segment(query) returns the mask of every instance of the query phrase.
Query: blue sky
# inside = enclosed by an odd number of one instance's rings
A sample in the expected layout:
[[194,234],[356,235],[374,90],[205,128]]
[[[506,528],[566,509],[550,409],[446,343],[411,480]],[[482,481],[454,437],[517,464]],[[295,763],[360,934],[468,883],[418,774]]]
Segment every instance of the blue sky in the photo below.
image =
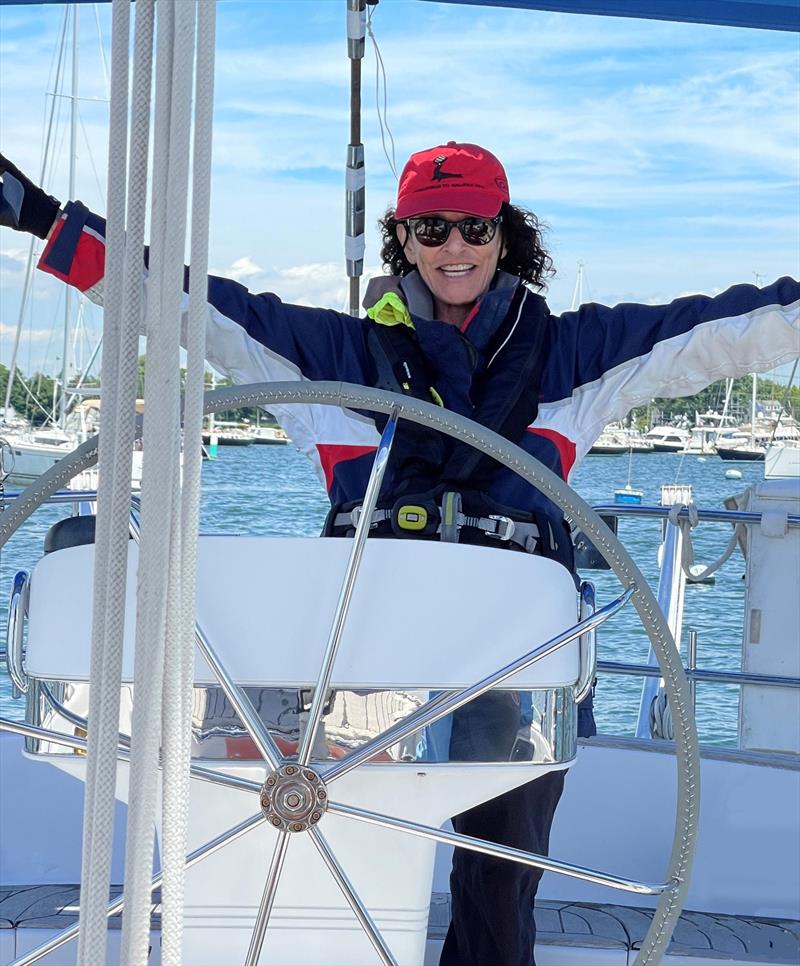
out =
[[[716,293],[735,283],[798,273],[800,257],[800,55],[796,34],[397,0],[382,0],[372,18],[388,75],[388,115],[399,166],[411,151],[453,139],[481,142],[501,157],[507,167],[513,200],[533,209],[550,227],[548,242],[558,269],[547,296],[554,311],[570,307],[578,262],[585,263],[585,300],[661,302],[691,292]],[[284,300],[342,308],[347,297],[343,266],[343,162],[348,134],[349,68],[346,56],[344,0],[226,0],[219,4],[211,265],[258,291],[275,290]],[[35,177],[40,172],[46,92],[64,8],[51,6],[0,8],[0,140],[6,153]],[[78,197],[102,211],[105,161],[105,104],[105,86],[93,7],[81,10]],[[364,136],[367,160],[367,268],[379,272],[376,219],[394,196],[395,181],[381,148],[375,103],[375,59],[369,42],[364,65]],[[63,293],[58,283],[38,273],[20,358],[23,370],[59,368],[60,336],[53,335]],[[0,236],[0,361],[8,363],[19,303],[27,242],[5,229]],[[68,138],[63,101],[50,190],[65,200]],[[86,313],[87,338],[77,339],[75,352],[84,358],[100,324],[96,314]],[[104,4],[98,14],[108,49],[110,9]]]

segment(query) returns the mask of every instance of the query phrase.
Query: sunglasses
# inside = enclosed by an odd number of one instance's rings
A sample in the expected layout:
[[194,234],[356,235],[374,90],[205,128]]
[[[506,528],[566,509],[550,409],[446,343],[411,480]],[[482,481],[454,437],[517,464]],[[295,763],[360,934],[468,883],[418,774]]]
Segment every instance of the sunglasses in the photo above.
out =
[[439,217],[432,216],[408,219],[405,223],[409,231],[420,244],[426,247],[440,247],[446,243],[453,228],[458,228],[465,243],[475,246],[483,246],[491,242],[502,219],[498,215],[491,219],[472,217],[465,218],[458,221],[449,221]]

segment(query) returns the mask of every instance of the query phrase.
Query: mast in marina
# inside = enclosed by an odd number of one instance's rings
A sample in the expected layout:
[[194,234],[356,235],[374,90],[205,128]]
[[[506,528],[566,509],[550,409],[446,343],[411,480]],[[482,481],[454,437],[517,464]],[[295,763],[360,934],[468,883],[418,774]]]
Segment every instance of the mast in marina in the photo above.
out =
[[[78,58],[79,14],[79,4],[72,4],[72,53],[71,76],[70,115],[69,193],[70,200],[76,196],[75,180],[77,141]],[[65,289],[65,306],[62,357],[62,373],[59,424],[62,430],[66,428],[69,369],[69,340],[72,305],[72,290],[68,285]]]

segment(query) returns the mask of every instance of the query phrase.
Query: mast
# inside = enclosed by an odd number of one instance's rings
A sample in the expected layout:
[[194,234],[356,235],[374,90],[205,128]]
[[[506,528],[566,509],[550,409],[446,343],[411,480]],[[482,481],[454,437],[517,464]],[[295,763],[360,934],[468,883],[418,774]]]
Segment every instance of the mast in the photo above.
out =
[[[751,427],[750,440],[751,448],[755,448],[755,424],[756,414],[757,392],[757,375],[753,371],[752,376],[751,420]],[[754,271],[753,273],[756,287],[761,287],[763,280],[763,275]]]
[[[77,4],[73,4],[72,63],[71,92],[69,181],[68,200],[75,198],[75,179],[77,132],[78,63],[79,8]],[[59,424],[63,430],[66,426],[67,394],[69,375],[69,341],[70,319],[72,303],[71,289],[68,285],[65,289],[65,306],[62,360],[62,379]]]
[[576,281],[571,306],[572,312],[581,306],[583,300],[584,262],[580,261],[578,263]]
[[361,69],[365,46],[366,20],[366,0],[347,0],[347,47],[351,70],[350,109],[350,142],[347,149],[346,184],[346,228],[345,249],[347,273],[349,280],[349,313],[358,317],[360,310],[360,277],[363,273],[365,213],[365,190],[364,147],[361,141]]
[[726,378],[726,390],[722,413],[720,420],[720,428],[722,428],[725,424],[731,398],[734,380],[732,377]]
[[[36,245],[39,240],[33,235],[30,241],[25,274],[19,309],[14,342],[9,368],[4,404],[4,417],[7,418],[15,373],[21,332],[32,279]],[[55,109],[61,85],[61,75],[67,36],[69,8],[65,8],[54,85],[40,173],[39,184],[44,185],[54,121]]]

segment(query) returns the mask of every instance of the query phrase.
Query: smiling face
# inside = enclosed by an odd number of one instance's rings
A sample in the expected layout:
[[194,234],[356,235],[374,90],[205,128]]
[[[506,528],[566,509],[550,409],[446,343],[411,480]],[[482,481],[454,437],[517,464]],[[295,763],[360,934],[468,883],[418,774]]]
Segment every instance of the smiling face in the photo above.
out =
[[[398,224],[396,230],[407,260],[416,267],[434,297],[435,317],[456,326],[461,326],[476,302],[488,289],[494,276],[499,260],[505,252],[502,240],[502,229],[498,230],[488,244],[480,246],[467,244],[457,228],[452,229],[445,244],[439,247],[427,247],[419,243],[403,224]],[[463,220],[465,214],[449,211],[437,211],[428,214],[453,222]]]

